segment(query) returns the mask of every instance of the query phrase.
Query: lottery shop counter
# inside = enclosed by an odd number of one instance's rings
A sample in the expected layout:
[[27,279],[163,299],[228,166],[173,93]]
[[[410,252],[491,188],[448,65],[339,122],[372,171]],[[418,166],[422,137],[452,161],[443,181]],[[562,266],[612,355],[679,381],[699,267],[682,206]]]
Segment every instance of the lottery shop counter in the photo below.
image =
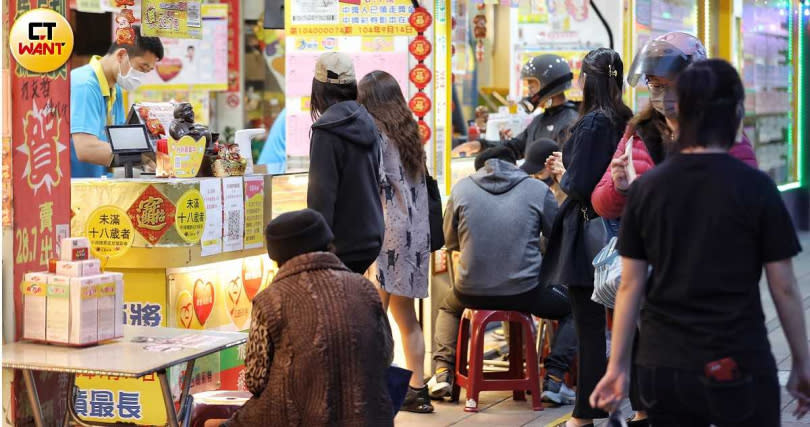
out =
[[[247,331],[250,327],[251,302],[255,295],[272,281],[277,267],[267,256],[263,236],[264,226],[274,217],[282,213],[306,207],[307,173],[278,175],[258,175],[217,178],[169,179],[75,179],[71,181],[71,234],[77,237],[84,236],[90,240],[92,253],[101,260],[103,270],[124,273],[124,318],[127,325],[229,331]],[[77,395],[89,405],[94,392],[112,391],[115,398],[119,391],[140,392],[143,418],[120,420],[114,412],[111,418],[86,417],[86,421],[135,422],[140,425],[160,425],[165,423],[164,407],[156,378],[128,379],[97,377],[77,377],[77,385],[83,391]],[[215,390],[244,390],[244,350],[242,346],[197,360],[192,378],[192,392]],[[178,399],[181,373],[179,368],[170,372],[171,385]]]

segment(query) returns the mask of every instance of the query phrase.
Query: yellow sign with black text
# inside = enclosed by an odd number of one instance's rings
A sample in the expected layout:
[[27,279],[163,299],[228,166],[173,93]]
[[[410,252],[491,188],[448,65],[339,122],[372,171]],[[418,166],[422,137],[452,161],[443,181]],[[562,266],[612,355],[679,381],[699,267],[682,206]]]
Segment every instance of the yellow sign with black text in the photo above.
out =
[[118,257],[126,253],[133,244],[134,236],[134,228],[132,222],[124,210],[115,206],[100,206],[90,214],[86,223],[85,235],[89,240],[92,254],[101,259]]

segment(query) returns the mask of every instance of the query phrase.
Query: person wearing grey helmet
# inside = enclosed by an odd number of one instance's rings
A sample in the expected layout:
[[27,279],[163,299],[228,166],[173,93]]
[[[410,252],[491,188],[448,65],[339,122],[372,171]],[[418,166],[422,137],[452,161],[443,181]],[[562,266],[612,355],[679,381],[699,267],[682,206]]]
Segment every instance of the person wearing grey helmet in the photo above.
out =
[[[521,71],[521,77],[529,91],[529,96],[523,99],[520,104],[527,112],[532,113],[537,108],[543,108],[543,113],[536,116],[525,130],[515,137],[506,133],[506,141],[502,144],[512,150],[517,159],[523,159],[528,145],[542,138],[548,138],[553,140],[561,146],[568,139],[568,128],[579,119],[578,105],[568,100],[564,93],[572,87],[573,75],[567,61],[560,56],[549,54],[532,57],[524,66]],[[460,145],[454,149],[454,154],[467,153],[474,153],[500,144],[500,141],[489,141],[483,139],[479,141],[472,141]]]

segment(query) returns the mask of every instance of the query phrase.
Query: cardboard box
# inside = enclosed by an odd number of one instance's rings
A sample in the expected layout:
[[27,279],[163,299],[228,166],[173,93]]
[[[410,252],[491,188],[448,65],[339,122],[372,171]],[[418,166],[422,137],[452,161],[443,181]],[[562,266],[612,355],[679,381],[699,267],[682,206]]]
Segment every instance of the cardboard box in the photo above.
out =
[[114,320],[115,322],[114,337],[117,338],[123,337],[123,327],[125,323],[123,308],[124,308],[124,286],[123,273],[108,273],[114,280],[116,287]]
[[98,283],[97,288],[98,294],[97,303],[98,341],[102,341],[111,339],[115,337],[115,327],[117,319],[116,313],[120,313],[121,309],[116,309],[116,285],[114,276],[111,274],[103,274],[98,276]]
[[90,247],[89,240],[83,237],[77,238],[66,238],[62,239],[60,249],[60,260],[65,261],[75,261],[88,260],[89,258]]
[[84,277],[98,275],[101,273],[100,268],[100,260],[94,258],[89,260],[79,261],[58,261],[56,265],[56,274],[61,276],[74,277]]
[[69,318],[70,338],[69,343],[72,345],[83,345],[98,342],[98,286],[101,282],[99,274],[94,276],[70,278],[70,314]]
[[47,341],[55,343],[70,344],[70,311],[71,305],[70,278],[63,276],[50,276],[48,281],[47,300],[46,337]]
[[23,339],[35,340],[42,341],[46,341],[46,317],[47,287],[48,279],[50,275],[46,273],[26,273],[22,284],[23,304]]

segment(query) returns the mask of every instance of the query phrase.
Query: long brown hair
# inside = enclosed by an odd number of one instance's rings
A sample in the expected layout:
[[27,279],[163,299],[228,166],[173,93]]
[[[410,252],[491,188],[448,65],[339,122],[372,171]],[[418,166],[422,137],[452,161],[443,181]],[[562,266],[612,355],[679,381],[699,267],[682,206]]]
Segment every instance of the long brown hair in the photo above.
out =
[[655,164],[661,163],[667,155],[672,152],[674,145],[673,136],[664,116],[656,110],[649,102],[645,107],[630,120],[629,124],[638,134],[643,141]]
[[374,119],[378,127],[393,143],[399,152],[405,171],[414,177],[424,173],[426,154],[420,138],[417,124],[412,113],[407,106],[400,87],[395,78],[386,72],[377,70],[365,75],[358,85],[358,102],[365,106]]

